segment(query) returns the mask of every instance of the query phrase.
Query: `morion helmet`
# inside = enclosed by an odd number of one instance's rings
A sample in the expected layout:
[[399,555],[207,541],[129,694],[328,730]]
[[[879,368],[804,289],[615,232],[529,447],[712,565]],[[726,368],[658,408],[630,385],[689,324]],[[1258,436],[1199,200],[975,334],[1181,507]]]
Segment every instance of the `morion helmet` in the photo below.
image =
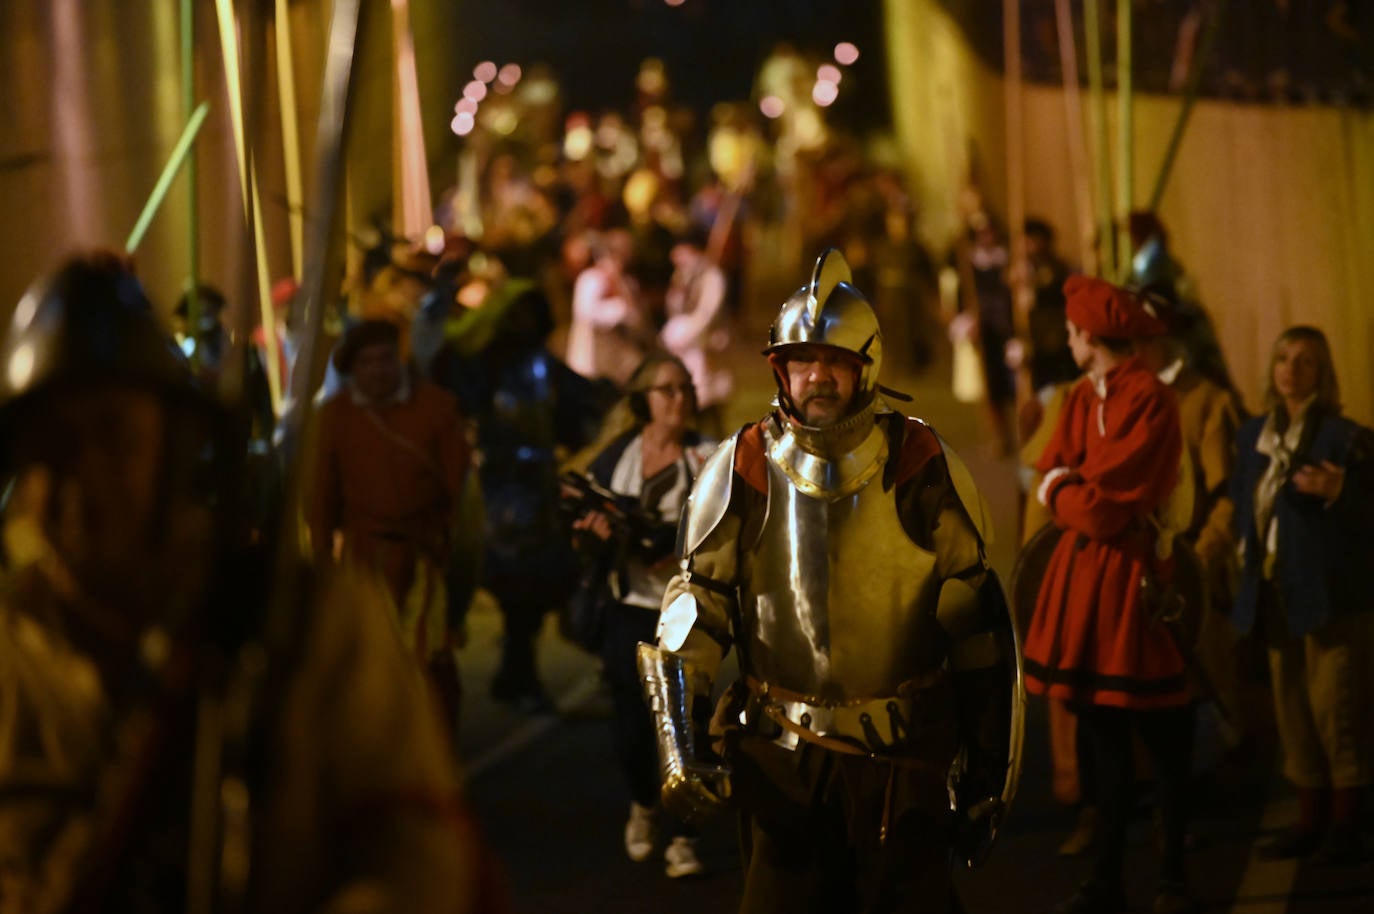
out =
[[39,280],[23,296],[14,311],[9,326],[0,333],[0,408],[51,387],[85,384],[102,386],[121,381],[168,392],[191,392],[190,374],[169,336],[161,328],[138,279],[114,255],[99,253],[70,259],[54,274]]
[[838,249],[828,248],[817,259],[810,282],[795,293],[783,304],[770,329],[768,346],[763,353],[771,355],[794,345],[807,344],[831,346],[855,355],[863,363],[856,389],[856,403],[868,404],[877,391],[882,358],[881,332],[875,312],[863,294],[853,285],[851,269]]

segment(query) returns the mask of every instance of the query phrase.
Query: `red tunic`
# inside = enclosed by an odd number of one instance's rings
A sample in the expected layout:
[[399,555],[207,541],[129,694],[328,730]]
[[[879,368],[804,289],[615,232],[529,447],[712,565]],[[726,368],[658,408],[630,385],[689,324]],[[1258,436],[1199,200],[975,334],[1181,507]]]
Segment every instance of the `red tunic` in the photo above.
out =
[[1091,380],[1083,379],[1071,390],[1056,430],[1037,466],[1042,473],[1061,466],[1077,471],[1053,487],[1050,502],[1054,521],[1063,531],[1044,577],[1024,648],[1028,691],[1071,702],[1139,709],[1184,705],[1189,699],[1182,657],[1163,624],[1152,621],[1141,601],[1140,580],[1155,561],[1155,536],[1148,518],[1164,501],[1176,483],[1182,445],[1176,396],[1134,357],[1113,368],[1105,378],[1106,398],[1100,397]]

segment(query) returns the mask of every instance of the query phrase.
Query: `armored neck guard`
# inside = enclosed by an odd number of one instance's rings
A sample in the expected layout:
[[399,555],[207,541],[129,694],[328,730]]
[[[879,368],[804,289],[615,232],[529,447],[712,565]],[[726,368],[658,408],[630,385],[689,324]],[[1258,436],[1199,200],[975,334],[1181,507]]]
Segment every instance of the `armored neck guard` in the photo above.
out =
[[801,492],[812,497],[833,499],[850,495],[862,488],[884,465],[888,453],[887,438],[875,417],[892,411],[876,396],[864,409],[834,425],[823,427],[812,427],[788,419],[780,412],[775,413],[775,421],[766,424],[767,453],[769,458]]

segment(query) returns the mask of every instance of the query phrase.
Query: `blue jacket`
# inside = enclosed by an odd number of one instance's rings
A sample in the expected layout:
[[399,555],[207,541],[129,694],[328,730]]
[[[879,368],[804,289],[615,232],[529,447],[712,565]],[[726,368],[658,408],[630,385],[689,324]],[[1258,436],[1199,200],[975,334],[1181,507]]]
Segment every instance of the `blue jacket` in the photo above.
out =
[[[1289,635],[1302,636],[1320,629],[1333,615],[1374,608],[1374,597],[1370,592],[1370,573],[1374,568],[1374,454],[1371,447],[1373,432],[1348,419],[1312,413],[1294,459],[1294,466],[1329,461],[1346,469],[1342,493],[1329,508],[1321,498],[1300,493],[1288,479],[1276,495],[1274,513],[1279,527],[1273,581],[1284,605]],[[1237,437],[1237,464],[1229,485],[1235,506],[1233,525],[1237,540],[1243,544],[1243,567],[1232,620],[1243,634],[1252,630],[1257,617],[1264,533],[1255,528],[1255,492],[1270,463],[1269,457],[1257,451],[1256,444],[1267,417],[1262,415],[1242,424]]]

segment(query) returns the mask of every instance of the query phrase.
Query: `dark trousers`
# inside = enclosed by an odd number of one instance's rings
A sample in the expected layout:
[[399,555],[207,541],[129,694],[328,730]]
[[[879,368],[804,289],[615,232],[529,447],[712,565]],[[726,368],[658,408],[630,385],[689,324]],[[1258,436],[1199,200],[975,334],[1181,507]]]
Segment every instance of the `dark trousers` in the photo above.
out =
[[[657,745],[650,713],[636,667],[635,654],[639,642],[655,642],[658,613],[650,609],[617,603],[610,606],[600,655],[603,663],[603,675],[611,694],[613,714],[611,724],[615,751],[633,802],[646,807],[658,807],[661,782]],[[666,823],[671,836],[691,836],[695,833],[676,821]]]
[[[961,910],[950,876],[951,825],[944,777],[920,768],[894,767],[859,756],[844,755],[807,743],[789,750],[747,730],[726,740],[736,799],[742,811],[746,872],[741,914],[956,914]],[[884,839],[880,826],[885,820],[892,824]]]
[[948,847],[936,836],[922,831],[919,821],[911,817],[898,822],[885,843],[860,850],[849,838],[847,828],[838,812],[821,813],[806,828],[766,829],[757,820],[749,823],[750,850],[740,914],[917,914],[957,914],[962,911],[951,881]]
[[614,603],[609,609],[604,640],[601,649],[603,675],[611,694],[613,711],[612,726],[614,746],[633,801],[642,806],[657,807],[660,784],[657,750],[650,714],[636,668],[635,653],[637,644],[642,641],[653,643],[658,614],[649,609]]
[[1092,738],[1088,728],[1077,722],[1075,733],[1075,745],[1080,793],[1080,806],[1096,807],[1098,801],[1097,776],[1097,769],[1092,750]]
[[576,586],[580,570],[575,554],[566,542],[552,542],[509,553],[490,545],[485,556],[483,586],[499,601],[504,630],[501,659],[493,686],[499,697],[512,697],[541,692],[536,667],[535,642],[545,616],[566,600]]
[[1187,805],[1186,795],[1192,750],[1194,708],[1190,705],[1178,708],[1144,711],[1095,706],[1079,709],[1079,727],[1088,740],[1094,765],[1101,834],[1093,878],[1102,884],[1115,885],[1121,883],[1127,830],[1133,805],[1134,776],[1132,731],[1139,733],[1155,769],[1158,806],[1162,819],[1161,882],[1178,885],[1186,883],[1183,860]]
[[547,603],[529,600],[519,595],[502,597],[498,595],[503,622],[503,634],[501,656],[496,676],[501,688],[510,693],[507,698],[541,689],[536,670],[535,641],[544,618],[550,608]]

